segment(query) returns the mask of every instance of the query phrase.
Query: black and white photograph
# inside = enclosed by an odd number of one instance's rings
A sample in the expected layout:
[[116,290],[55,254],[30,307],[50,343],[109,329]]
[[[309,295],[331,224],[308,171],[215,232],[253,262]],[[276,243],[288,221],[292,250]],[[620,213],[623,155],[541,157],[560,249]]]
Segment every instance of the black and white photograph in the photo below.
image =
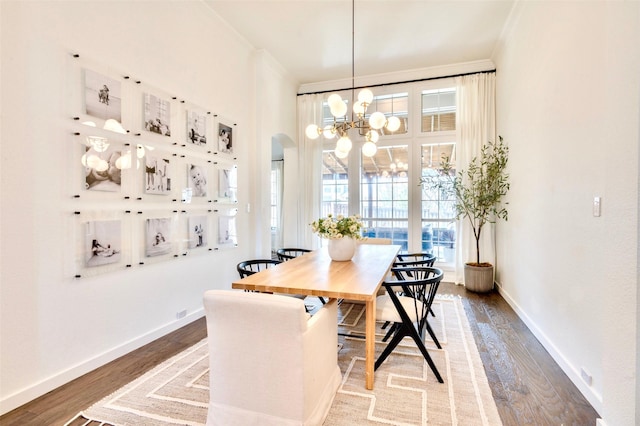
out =
[[157,155],[147,153],[145,157],[144,182],[145,193],[159,195],[167,195],[171,193],[171,177],[170,160]]
[[208,231],[207,220],[207,216],[191,216],[188,220],[189,233],[188,234],[188,245],[189,249],[192,249],[202,247],[206,247],[208,243],[207,238]]
[[122,170],[121,170],[123,162],[121,158],[122,153],[120,148],[116,148],[107,144],[94,144],[82,148],[85,150],[81,161],[85,171],[85,189],[92,191],[119,192],[121,188]]
[[171,105],[169,101],[157,97],[151,94],[145,93],[144,96],[144,126],[147,131],[166,136],[171,136],[170,125],[171,112],[170,109]]
[[218,237],[218,244],[223,245],[237,245],[237,240],[236,217],[234,216],[219,216]]
[[120,262],[121,258],[122,243],[121,220],[108,220],[106,221],[92,221],[86,223],[85,253],[86,267],[92,267]]
[[84,93],[85,113],[92,116],[106,120],[113,119],[121,122],[122,107],[121,92],[121,82],[88,69],[84,69]]
[[206,145],[206,114],[197,111],[189,110],[187,113],[187,140],[191,143],[195,145],[202,146]]
[[150,218],[146,220],[145,247],[145,256],[150,257],[160,256],[171,253],[172,244],[171,237],[171,218]]
[[225,168],[219,170],[218,189],[218,197],[222,199],[228,200],[230,202],[237,202],[237,167],[233,167]]
[[218,128],[218,136],[219,148],[218,148],[220,152],[229,154],[233,154],[234,150],[233,141],[233,135],[232,128],[222,123],[219,123]]
[[195,164],[187,164],[188,182],[188,186],[191,190],[191,195],[194,197],[207,197],[207,175],[205,167]]

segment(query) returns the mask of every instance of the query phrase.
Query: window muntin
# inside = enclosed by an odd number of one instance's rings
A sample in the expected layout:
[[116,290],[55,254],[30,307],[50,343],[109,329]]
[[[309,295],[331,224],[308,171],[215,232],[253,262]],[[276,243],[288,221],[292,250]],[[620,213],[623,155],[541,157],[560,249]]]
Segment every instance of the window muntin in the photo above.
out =
[[456,88],[447,88],[445,89],[426,90],[422,91],[421,106],[421,132],[434,132],[455,130],[456,112]]
[[408,146],[379,146],[376,154],[372,157],[362,156],[362,170],[360,178],[360,213],[366,230],[364,235],[368,237],[383,238],[391,238],[393,244],[398,244],[402,246],[402,250],[407,250],[408,244],[408,231],[409,211]]
[[[421,244],[422,250],[431,252],[436,255],[439,262],[450,263],[454,262],[455,236],[455,198],[441,190],[431,188],[425,183],[421,188]],[[439,144],[423,144],[421,150],[421,177],[429,179],[445,179],[439,177],[438,170],[442,157],[445,156],[453,160],[455,156],[455,142]]]

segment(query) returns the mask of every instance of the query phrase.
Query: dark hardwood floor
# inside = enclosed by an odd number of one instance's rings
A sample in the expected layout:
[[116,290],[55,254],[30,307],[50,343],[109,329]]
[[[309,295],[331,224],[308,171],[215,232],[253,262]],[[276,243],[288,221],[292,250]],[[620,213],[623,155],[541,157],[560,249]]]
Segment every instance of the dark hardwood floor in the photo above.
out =
[[[479,295],[466,291],[463,287],[443,282],[439,292],[462,296],[465,308],[501,418],[505,426],[535,425],[578,426],[594,425],[599,416],[515,313],[497,292]],[[160,363],[206,337],[206,325],[204,319],[200,319],[125,356],[118,359],[0,417],[0,426],[62,425],[83,410]]]

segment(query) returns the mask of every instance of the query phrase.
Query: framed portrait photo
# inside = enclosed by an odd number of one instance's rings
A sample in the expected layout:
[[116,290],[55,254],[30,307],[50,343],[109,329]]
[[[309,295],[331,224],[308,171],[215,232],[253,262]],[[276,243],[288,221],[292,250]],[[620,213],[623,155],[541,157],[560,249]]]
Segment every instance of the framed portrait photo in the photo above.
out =
[[238,240],[236,214],[237,216],[237,209],[224,209],[220,214],[218,221],[218,231],[217,242],[219,246],[237,246]]
[[123,171],[126,167],[127,155],[122,149],[122,145],[110,143],[106,138],[91,136],[86,137],[92,142],[84,145],[81,161],[85,171],[84,176],[84,186],[87,191],[120,192],[122,184],[122,175]]
[[143,93],[144,128],[149,132],[169,137],[171,137],[171,105],[170,101],[158,97],[149,93]]
[[188,248],[191,249],[202,248],[207,247],[208,243],[208,232],[209,234],[208,220],[207,216],[203,215],[188,216]]
[[236,125],[229,121],[225,120],[218,119],[216,128],[218,145],[217,152],[233,156],[235,155],[236,148],[235,144],[236,140]]
[[122,244],[122,224],[120,220],[97,220],[86,222],[85,243],[85,266],[89,268],[121,262]]
[[158,154],[154,151],[147,151],[144,156],[144,169],[143,167],[144,181],[143,186],[145,194],[160,195],[169,195],[172,191],[172,174],[174,164],[172,163],[169,155],[165,154]]
[[209,196],[208,191],[208,183],[207,169],[205,166],[193,163],[189,163],[187,166],[187,188],[190,189],[190,197],[199,197],[203,198]]
[[171,254],[172,250],[172,218],[148,218],[145,222],[145,228],[144,249],[146,257],[156,257]]
[[218,189],[217,200],[221,202],[233,203],[237,203],[237,166],[233,165],[234,166],[224,166],[218,170]]
[[83,81],[84,113],[91,116],[105,120],[113,119],[121,123],[122,119],[122,91],[121,82],[115,79],[86,68],[83,68]]
[[186,111],[186,120],[187,126],[186,130],[187,134],[186,136],[187,144],[194,146],[206,147],[207,141],[207,114],[194,109],[191,109]]

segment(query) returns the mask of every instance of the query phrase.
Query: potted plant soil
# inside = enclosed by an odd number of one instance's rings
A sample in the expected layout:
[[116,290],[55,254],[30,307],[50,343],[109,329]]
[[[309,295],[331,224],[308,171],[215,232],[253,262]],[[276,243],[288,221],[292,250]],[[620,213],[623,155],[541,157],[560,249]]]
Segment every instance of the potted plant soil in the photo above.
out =
[[482,230],[487,223],[494,223],[499,219],[507,220],[508,214],[502,201],[510,187],[506,170],[508,159],[508,148],[500,135],[497,142],[488,142],[481,147],[480,155],[472,159],[466,170],[456,172],[448,156],[442,158],[438,175],[421,179],[422,183],[442,191],[445,195],[455,197],[456,219],[467,219],[471,226],[475,240],[476,258],[474,262],[465,263],[464,278],[465,286],[468,290],[476,292],[487,292],[493,290],[494,280],[494,269],[492,264],[487,262],[481,262],[480,241]]

